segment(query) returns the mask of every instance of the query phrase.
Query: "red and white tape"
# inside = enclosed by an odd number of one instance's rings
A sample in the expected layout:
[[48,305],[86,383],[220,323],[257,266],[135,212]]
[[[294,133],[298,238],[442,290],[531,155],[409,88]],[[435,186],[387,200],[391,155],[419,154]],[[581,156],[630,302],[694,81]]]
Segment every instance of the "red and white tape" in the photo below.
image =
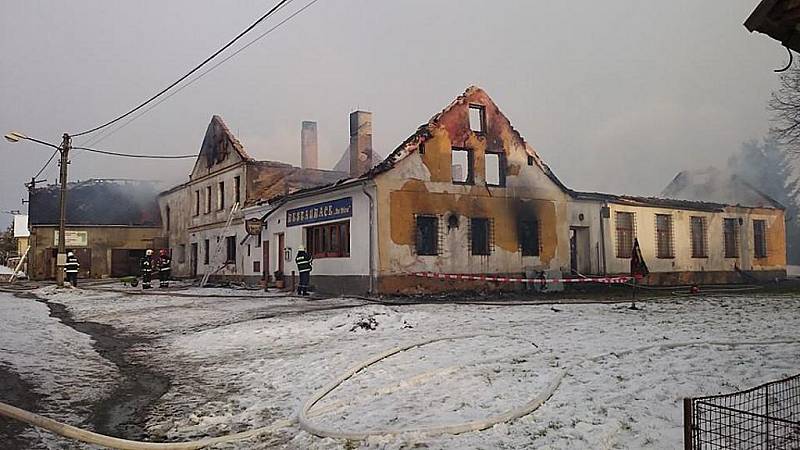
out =
[[526,278],[478,275],[456,274],[448,274],[428,272],[415,272],[413,275],[418,277],[431,278],[443,280],[458,280],[485,281],[507,283],[537,283],[541,284],[556,283],[591,283],[622,284],[631,281],[634,277],[628,276],[600,277],[572,278],[555,278],[551,279],[541,278]]

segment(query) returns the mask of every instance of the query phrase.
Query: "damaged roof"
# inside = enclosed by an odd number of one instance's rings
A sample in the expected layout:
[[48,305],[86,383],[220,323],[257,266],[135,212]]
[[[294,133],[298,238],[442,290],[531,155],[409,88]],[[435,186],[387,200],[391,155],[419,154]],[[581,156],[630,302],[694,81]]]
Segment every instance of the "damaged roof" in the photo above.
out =
[[800,24],[800,0],[762,0],[754,10],[743,25],[751,32],[756,31],[765,34],[778,41],[783,45],[795,51],[800,52],[800,30],[797,29]]
[[[85,181],[68,183],[66,201],[66,221],[68,225],[104,225],[158,227],[162,224],[157,199],[159,188],[158,183],[150,181],[113,179],[93,179]],[[58,225],[60,214],[60,187],[54,184],[30,191],[29,217],[30,225]]]

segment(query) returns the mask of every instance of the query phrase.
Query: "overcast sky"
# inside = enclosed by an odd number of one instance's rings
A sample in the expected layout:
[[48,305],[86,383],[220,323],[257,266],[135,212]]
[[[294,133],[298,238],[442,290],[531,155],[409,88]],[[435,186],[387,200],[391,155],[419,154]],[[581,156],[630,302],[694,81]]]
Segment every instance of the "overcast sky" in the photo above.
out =
[[[681,169],[720,164],[746,140],[763,137],[769,127],[766,103],[778,80],[772,70],[785,64],[786,52],[779,43],[741,26],[759,0],[622,0],[557,2],[546,0],[488,1],[472,0],[320,0],[308,10],[133,123],[93,146],[127,153],[196,154],[211,116],[220,114],[253,157],[299,164],[300,121],[318,120],[321,167],[330,169],[348,145],[348,113],[358,108],[374,112],[374,148],[384,156],[471,84],[482,86],[566,185],[576,189],[635,194],[657,194]],[[4,0],[0,24],[0,98],[0,132],[15,130],[58,144],[62,133],[83,131],[117,116],[175,80],[267,11],[277,0],[204,0],[68,1]],[[166,162],[123,159],[75,152],[69,178],[141,178],[176,183],[186,180],[193,161]],[[12,144],[0,142],[0,209],[21,209],[25,183],[50,156],[50,149],[29,143]],[[51,182],[57,181],[57,167],[54,163],[41,176]],[[279,17],[284,17],[310,0],[295,0]],[[252,38],[278,21],[277,17],[253,31]],[[77,138],[75,146],[92,140]]]

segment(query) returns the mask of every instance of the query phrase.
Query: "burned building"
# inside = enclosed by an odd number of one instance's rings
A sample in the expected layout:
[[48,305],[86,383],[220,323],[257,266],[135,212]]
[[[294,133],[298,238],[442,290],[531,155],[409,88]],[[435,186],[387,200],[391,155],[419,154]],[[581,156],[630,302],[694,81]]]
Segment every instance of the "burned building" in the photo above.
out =
[[[386,293],[515,287],[494,281],[481,281],[481,277],[528,278],[616,274],[628,274],[633,242],[638,239],[644,256],[654,275],[644,282],[731,281],[740,279],[742,270],[764,278],[785,275],[785,238],[782,209],[776,205],[755,208],[709,203],[579,192],[565,187],[483,90],[472,86],[445,109],[431,118],[373,169],[352,172],[349,179],[271,199],[264,217],[264,272],[292,266],[294,252],[302,244],[315,258],[312,283],[318,290],[333,293]],[[351,155],[363,153],[352,146],[371,147],[371,142],[351,139]]]
[[[241,279],[247,275],[243,253],[240,248],[248,236],[245,229],[242,210],[254,204],[260,199],[283,195],[305,188],[327,184],[343,177],[344,173],[308,168],[301,168],[275,161],[259,161],[252,158],[219,116],[213,116],[208,126],[196,161],[188,181],[161,193],[158,198],[162,221],[162,233],[172,252],[173,275],[177,277],[198,277],[207,273],[211,276]],[[305,125],[302,132],[303,159],[309,166],[317,164],[315,127]],[[260,248],[261,240],[255,239],[251,246]]]
[[[151,181],[94,179],[86,181],[69,183],[67,188],[66,207],[66,247],[75,253],[81,264],[80,277],[98,278],[134,274],[138,272],[138,260],[147,249],[158,245],[161,224],[157,201],[158,185]],[[34,279],[51,279],[55,276],[58,241],[60,188],[56,184],[30,190],[29,219],[30,233],[29,276]]]

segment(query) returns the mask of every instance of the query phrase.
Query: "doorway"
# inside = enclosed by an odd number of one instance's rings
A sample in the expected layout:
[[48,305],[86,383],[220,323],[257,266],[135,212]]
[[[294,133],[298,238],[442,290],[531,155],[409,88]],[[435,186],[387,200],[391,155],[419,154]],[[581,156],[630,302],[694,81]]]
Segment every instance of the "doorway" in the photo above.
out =
[[570,227],[570,267],[574,275],[575,274],[587,275],[591,273],[590,245],[589,232],[589,227]]
[[265,286],[268,285],[271,279],[270,276],[270,263],[269,240],[263,241],[262,246],[263,275],[263,279],[265,283]]
[[192,278],[197,277],[198,263],[198,243],[191,243],[190,258],[190,273]]

